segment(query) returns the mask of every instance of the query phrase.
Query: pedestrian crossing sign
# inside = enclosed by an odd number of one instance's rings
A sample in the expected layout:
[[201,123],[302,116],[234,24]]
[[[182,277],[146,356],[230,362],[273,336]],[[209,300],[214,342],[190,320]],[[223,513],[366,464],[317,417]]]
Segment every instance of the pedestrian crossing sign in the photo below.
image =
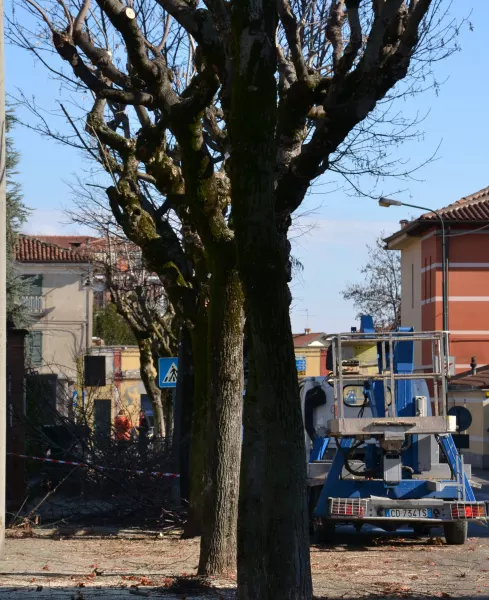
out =
[[166,357],[164,358],[159,358],[158,365],[158,376],[159,386],[161,389],[174,388],[176,387],[178,375],[178,358],[174,357]]

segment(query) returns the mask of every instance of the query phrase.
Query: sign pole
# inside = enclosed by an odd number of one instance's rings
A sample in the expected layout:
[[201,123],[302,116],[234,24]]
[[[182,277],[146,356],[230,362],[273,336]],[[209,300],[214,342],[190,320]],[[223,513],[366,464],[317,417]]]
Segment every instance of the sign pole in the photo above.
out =
[[[179,361],[178,357],[160,357],[158,361],[158,385],[160,389],[171,389],[174,413],[175,415],[175,409],[176,391],[178,375],[178,367]],[[175,507],[180,506],[180,479],[175,479],[172,488],[172,494]]]
[[4,47],[4,1],[0,0],[0,561],[5,559],[5,524],[6,508],[5,503],[6,481],[6,441],[7,401],[6,397],[7,391],[6,364],[7,331],[6,314],[6,138],[5,92]]

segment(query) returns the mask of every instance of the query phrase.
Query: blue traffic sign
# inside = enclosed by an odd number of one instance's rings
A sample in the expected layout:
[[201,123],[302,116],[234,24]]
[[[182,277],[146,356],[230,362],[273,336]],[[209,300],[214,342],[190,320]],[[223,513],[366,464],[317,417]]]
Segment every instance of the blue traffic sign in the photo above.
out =
[[158,381],[159,387],[163,389],[170,388],[175,388],[177,384],[178,368],[178,357],[166,357],[164,358],[159,358],[158,365]]
[[305,372],[306,370],[306,357],[304,356],[296,356],[296,368],[298,372]]

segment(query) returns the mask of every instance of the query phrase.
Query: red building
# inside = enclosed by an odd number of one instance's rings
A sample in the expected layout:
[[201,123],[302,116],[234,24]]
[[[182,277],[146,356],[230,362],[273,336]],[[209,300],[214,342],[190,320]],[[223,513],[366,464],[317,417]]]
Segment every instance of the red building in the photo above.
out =
[[[478,366],[489,364],[489,187],[437,210],[444,223],[448,272],[447,278],[449,349],[453,371],[460,373],[470,368],[471,358],[475,355]],[[433,213],[427,213],[412,221],[401,221],[401,229],[385,240],[389,249],[401,251],[402,277],[402,291],[401,314],[402,325],[413,326],[416,330],[429,331],[443,329],[442,254],[442,240],[440,220]],[[425,347],[422,356],[415,356],[417,369],[432,363]]]

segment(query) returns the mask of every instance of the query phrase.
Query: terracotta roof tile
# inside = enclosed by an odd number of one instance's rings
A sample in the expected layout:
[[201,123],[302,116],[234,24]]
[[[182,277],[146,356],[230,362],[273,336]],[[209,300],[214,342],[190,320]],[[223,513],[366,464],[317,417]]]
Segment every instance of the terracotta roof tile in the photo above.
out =
[[87,259],[81,252],[66,248],[61,247],[53,243],[48,243],[37,238],[24,235],[19,235],[16,246],[16,260],[20,262],[35,262],[44,263],[48,262],[67,263],[83,263],[88,262]]
[[485,366],[478,367],[475,375],[472,375],[472,371],[470,370],[460,373],[452,377],[449,381],[449,389],[456,391],[457,387],[458,386],[482,389],[489,389],[489,365],[483,365]]
[[[451,204],[435,211],[442,217],[443,221],[464,228],[470,227],[471,222],[474,229],[480,228],[480,223],[489,223],[489,186],[475,193],[462,198]],[[402,228],[384,239],[389,249],[396,249],[397,240],[405,235],[416,235],[435,225],[439,224],[439,219],[434,213],[424,213],[421,216],[410,221],[401,221]]]
[[[464,197],[457,201],[443,208],[436,210],[442,216],[444,220],[450,221],[478,221],[489,220],[489,187],[487,187],[471,195]],[[418,218],[421,220],[437,220],[437,217],[431,213],[425,213]]]
[[[85,251],[89,253],[104,252],[108,251],[109,245],[106,237],[80,236],[66,236],[44,235],[36,235],[35,238],[43,242],[50,244],[54,244],[63,248],[70,249],[80,252]],[[119,251],[139,253],[140,251],[139,247],[127,239],[114,236],[112,236],[110,242],[110,248],[113,253]]]
[[325,333],[321,332],[315,333],[293,334],[294,347],[304,347],[308,346],[312,343],[317,341],[324,345],[325,345]]
[[68,249],[72,249],[77,247],[84,246],[100,239],[96,237],[90,236],[80,236],[72,235],[74,236],[64,235],[35,235],[34,237],[39,240],[46,243],[50,244],[54,244],[60,247]]

